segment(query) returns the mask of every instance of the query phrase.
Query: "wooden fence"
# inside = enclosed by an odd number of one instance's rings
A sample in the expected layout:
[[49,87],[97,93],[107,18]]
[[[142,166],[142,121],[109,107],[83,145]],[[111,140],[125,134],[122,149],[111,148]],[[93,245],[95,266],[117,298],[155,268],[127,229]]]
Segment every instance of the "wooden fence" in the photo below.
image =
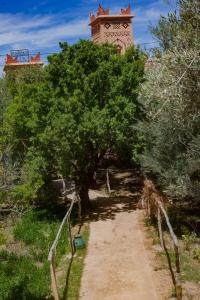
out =
[[[174,232],[172,227],[167,213],[164,207],[166,200],[156,189],[153,183],[149,180],[145,180],[144,184],[143,193],[142,197],[143,207],[146,206],[148,216],[152,218],[152,217],[156,217],[157,221],[160,243],[166,254],[172,278],[176,291],[176,299],[181,300],[182,298],[182,288],[181,279],[180,260],[178,240]],[[175,271],[173,270],[172,263],[168,250],[165,243],[162,226],[162,222],[163,218],[165,222],[169,231],[170,235],[173,245],[175,257]]]
[[[51,284],[53,296],[55,300],[60,300],[57,282],[56,273],[56,265],[55,261],[56,257],[56,249],[59,242],[60,237],[65,225],[66,223],[67,225],[70,243],[71,260],[73,258],[75,251],[72,234],[71,227],[70,216],[71,218],[71,213],[75,203],[78,203],[79,211],[79,216],[80,218],[81,211],[80,196],[79,198],[78,192],[75,191],[69,207],[63,219],[58,231],[55,239],[51,247],[49,252],[48,259],[50,266]],[[67,270],[67,275],[69,272],[69,270]],[[71,266],[71,262],[69,266],[70,268]]]

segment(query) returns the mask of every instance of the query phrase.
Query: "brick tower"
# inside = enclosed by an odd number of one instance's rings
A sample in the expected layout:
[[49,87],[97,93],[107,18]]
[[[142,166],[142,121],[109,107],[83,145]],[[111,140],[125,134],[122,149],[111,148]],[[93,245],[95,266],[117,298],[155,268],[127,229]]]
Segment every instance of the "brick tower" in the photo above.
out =
[[133,15],[131,15],[131,8],[130,3],[127,9],[121,9],[120,14],[114,15],[110,15],[109,9],[105,10],[100,4],[96,15],[90,15],[90,22],[92,38],[92,41],[97,44],[110,43],[116,45],[119,53],[121,54],[125,53],[126,49],[133,45],[133,38],[132,21]]

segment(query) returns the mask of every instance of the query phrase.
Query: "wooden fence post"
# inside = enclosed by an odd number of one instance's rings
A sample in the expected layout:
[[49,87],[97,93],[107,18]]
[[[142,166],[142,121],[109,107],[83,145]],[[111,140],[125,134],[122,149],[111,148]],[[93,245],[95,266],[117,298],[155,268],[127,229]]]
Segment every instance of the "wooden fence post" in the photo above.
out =
[[107,168],[106,172],[107,186],[108,192],[110,195],[111,191],[110,186],[109,175],[109,171]]
[[59,300],[60,299],[59,296],[57,283],[55,269],[55,256],[53,251],[52,256],[52,260],[50,264],[51,281],[51,282],[53,294],[55,300]]
[[60,300],[59,295],[57,282],[56,275],[55,258],[56,252],[56,248],[58,243],[61,236],[61,234],[65,224],[67,223],[68,228],[69,232],[70,243],[71,247],[71,255],[73,258],[74,252],[74,247],[71,229],[70,218],[72,209],[75,202],[76,198],[74,197],[62,221],[58,231],[55,239],[53,243],[49,252],[48,258],[49,264],[50,262],[50,267],[51,283],[54,300]]
[[162,248],[164,248],[163,239],[162,225],[162,221],[160,212],[160,208],[158,206],[157,213],[158,227],[160,242]]
[[178,300],[181,300],[182,298],[182,291],[181,276],[180,265],[180,261],[179,250],[177,245],[174,246],[175,251],[176,263],[176,296]]
[[174,285],[176,289],[176,299],[178,300],[182,300],[182,285],[181,278],[180,263],[179,246],[177,237],[174,232],[167,213],[162,203],[163,203],[162,198],[156,190],[155,187],[152,182],[146,180],[144,189],[145,193],[144,193],[147,203],[147,214],[151,216],[156,214],[154,208],[156,204],[157,210],[157,220],[160,243],[167,255],[167,250],[165,246],[162,227],[162,220],[161,213],[162,213],[170,234],[173,244],[175,255],[175,269],[174,271],[171,267],[171,260],[168,254],[167,256],[170,269],[170,270],[172,274]]

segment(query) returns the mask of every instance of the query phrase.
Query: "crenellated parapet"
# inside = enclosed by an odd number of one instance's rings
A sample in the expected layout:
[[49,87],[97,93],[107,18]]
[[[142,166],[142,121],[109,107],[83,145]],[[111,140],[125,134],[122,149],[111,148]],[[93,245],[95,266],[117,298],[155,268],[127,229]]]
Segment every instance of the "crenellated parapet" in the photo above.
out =
[[109,9],[105,9],[99,4],[98,10],[96,14],[90,14],[90,23],[91,29],[92,39],[95,44],[101,44],[108,43],[113,44],[117,46],[117,51],[122,54],[131,46],[133,45],[133,39],[132,20],[133,16],[131,13],[131,5],[129,4],[127,8],[120,10],[119,14],[111,15]]
[[[108,9],[104,9],[99,3],[99,5],[96,15],[94,14],[90,14],[90,19],[91,23],[95,21],[96,19],[97,18],[101,16],[110,16],[110,10]],[[127,8],[123,9],[121,9],[121,13],[120,11],[119,15],[130,16],[131,16],[131,5],[129,4]]]
[[121,15],[131,15],[131,6],[130,3],[126,9],[121,9]]
[[20,50],[12,50],[11,53],[6,55],[6,59],[4,69],[5,73],[8,70],[15,70],[21,67],[34,66],[32,65],[43,66],[43,62],[41,61],[40,52],[39,52],[34,56],[29,56],[29,52],[27,49],[24,49]]

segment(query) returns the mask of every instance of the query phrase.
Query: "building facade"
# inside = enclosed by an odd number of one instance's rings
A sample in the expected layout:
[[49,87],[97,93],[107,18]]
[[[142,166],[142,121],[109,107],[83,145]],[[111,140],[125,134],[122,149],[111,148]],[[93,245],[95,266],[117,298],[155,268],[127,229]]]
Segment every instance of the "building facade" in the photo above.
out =
[[123,54],[129,47],[133,45],[133,37],[132,20],[133,16],[131,13],[131,8],[130,4],[126,9],[121,9],[120,13],[115,15],[111,15],[109,9],[104,9],[100,4],[96,15],[90,15],[90,21],[92,40],[95,44],[100,44],[109,43],[117,46],[118,53]]
[[11,53],[6,55],[6,59],[4,67],[4,72],[13,71],[23,68],[31,67],[34,66],[41,67],[43,66],[43,62],[42,62],[40,57],[40,53],[37,53],[35,57],[30,56],[29,54],[29,50],[27,49],[22,49],[20,50],[12,50]]

